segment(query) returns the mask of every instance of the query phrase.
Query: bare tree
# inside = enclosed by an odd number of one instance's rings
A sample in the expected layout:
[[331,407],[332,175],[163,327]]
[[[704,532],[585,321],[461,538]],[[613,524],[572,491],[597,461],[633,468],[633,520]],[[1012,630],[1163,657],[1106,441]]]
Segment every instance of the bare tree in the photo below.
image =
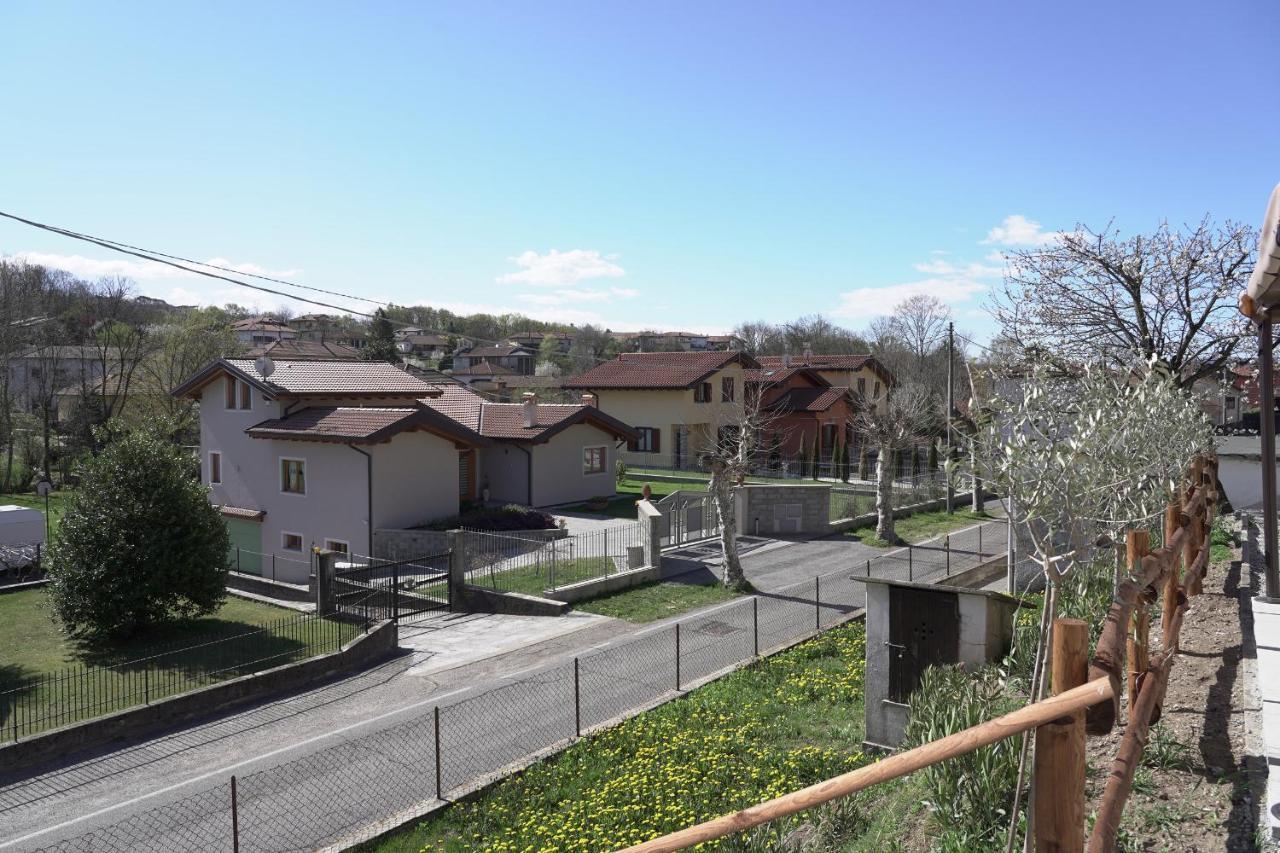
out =
[[888,542],[896,542],[897,538],[894,528],[892,488],[895,456],[899,451],[916,445],[919,441],[936,433],[942,418],[937,402],[929,390],[919,385],[897,386],[883,405],[871,405],[861,409],[854,419],[854,426],[865,438],[868,443],[878,448],[878,465],[876,487],[877,537]]
[[995,297],[993,309],[1005,335],[1023,348],[1066,367],[1103,362],[1112,367],[1163,361],[1181,387],[1189,387],[1198,379],[1217,375],[1248,339],[1248,324],[1234,306],[1250,272],[1257,233],[1248,226],[1227,221],[1217,226],[1206,217],[1197,226],[1174,230],[1165,222],[1152,234],[1122,238],[1111,224],[1096,233],[1082,226],[1047,245],[1010,254],[1004,289]]

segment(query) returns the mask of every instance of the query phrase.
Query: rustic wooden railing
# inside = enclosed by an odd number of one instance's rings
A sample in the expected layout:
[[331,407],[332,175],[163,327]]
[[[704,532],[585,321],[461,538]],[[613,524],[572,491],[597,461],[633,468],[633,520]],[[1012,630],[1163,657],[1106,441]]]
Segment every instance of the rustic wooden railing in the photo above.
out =
[[[1085,736],[1108,734],[1119,718],[1121,689],[1129,689],[1129,720],[1104,790],[1087,848],[1092,853],[1111,853],[1151,725],[1158,721],[1190,596],[1199,594],[1209,558],[1210,528],[1218,496],[1216,457],[1197,457],[1190,465],[1183,495],[1166,509],[1162,547],[1151,552],[1146,531],[1130,531],[1126,538],[1129,577],[1120,580],[1092,660],[1087,660],[1088,626],[1081,620],[1055,619],[1051,650],[1051,696],[1010,713],[792,793],[628,848],[626,853],[655,853],[681,850],[795,814],[1034,729],[1036,736],[1030,822],[1037,851],[1085,851]],[[1162,596],[1162,648],[1153,658],[1149,652],[1147,606]]]

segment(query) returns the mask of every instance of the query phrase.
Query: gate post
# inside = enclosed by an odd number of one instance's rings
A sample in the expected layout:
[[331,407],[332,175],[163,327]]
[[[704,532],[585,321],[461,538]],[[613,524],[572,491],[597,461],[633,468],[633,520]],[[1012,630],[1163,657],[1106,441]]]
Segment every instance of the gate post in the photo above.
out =
[[463,594],[466,578],[466,569],[467,561],[465,537],[463,530],[450,530],[448,534],[450,546],[449,551],[449,570],[450,608],[451,612],[461,612],[466,610],[466,598]]
[[392,589],[391,602],[392,620],[398,623],[400,616],[400,565],[398,562],[393,564]]
[[332,612],[334,607],[333,584],[334,586],[335,556],[333,551],[323,550],[316,553],[316,599],[317,615],[322,616]]

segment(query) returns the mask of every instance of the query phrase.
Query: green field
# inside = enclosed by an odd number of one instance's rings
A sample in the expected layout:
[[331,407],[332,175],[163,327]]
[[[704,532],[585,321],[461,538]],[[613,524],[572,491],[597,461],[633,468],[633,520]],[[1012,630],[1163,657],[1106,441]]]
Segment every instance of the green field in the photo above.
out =
[[[265,669],[339,647],[358,633],[358,627],[330,620],[299,619],[301,613],[231,596],[213,616],[184,621],[116,644],[78,641],[63,633],[51,614],[45,588],[0,593],[0,649],[5,649],[0,665],[0,724],[6,737],[15,718],[27,733],[98,715],[221,680]],[[82,676],[60,678],[56,676],[88,672]],[[81,707],[92,700],[93,708]],[[17,693],[4,692],[20,686]],[[137,661],[150,658],[145,666]]]
[[[439,817],[360,849],[383,851],[613,850],[789,792],[869,762],[862,752],[864,629],[859,622],[833,630],[575,744],[559,756],[537,764],[471,800],[448,807]],[[791,848],[782,840],[803,822],[814,824],[804,849],[880,850],[902,830],[903,803],[895,804],[893,820],[882,821],[884,798],[894,796],[894,785],[848,799],[843,806],[767,825],[732,843],[731,849],[772,850]]]
[[726,588],[720,583],[700,584],[671,581],[660,581],[639,586],[580,602],[574,605],[575,609],[638,623],[647,623],[735,598],[741,595]]
[[[991,520],[992,516],[985,513],[974,513],[968,510],[958,510],[949,515],[944,511],[935,511],[916,514],[895,520],[895,533],[903,543],[916,544],[956,530],[972,526],[978,522]],[[856,539],[869,546],[886,548],[899,543],[890,543],[876,537],[876,528],[873,524],[845,531],[844,535]]]

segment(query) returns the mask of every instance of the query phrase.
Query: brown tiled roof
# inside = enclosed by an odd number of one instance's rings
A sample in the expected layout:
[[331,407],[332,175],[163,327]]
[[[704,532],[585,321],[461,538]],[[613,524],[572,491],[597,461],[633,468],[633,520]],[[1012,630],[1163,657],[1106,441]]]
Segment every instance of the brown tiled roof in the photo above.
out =
[[450,369],[450,375],[509,375],[517,373],[512,369],[499,364],[492,363],[486,360],[483,360],[478,363],[472,364],[466,367]]
[[220,505],[216,507],[222,516],[251,520],[260,520],[265,517],[266,512],[263,510],[258,510],[227,505]]
[[627,353],[619,355],[615,360],[601,364],[581,375],[565,381],[563,387],[573,389],[621,388],[626,389],[681,389],[690,387],[731,363],[738,362],[748,369],[759,368],[758,364],[749,356],[737,351],[691,352],[680,351],[656,353]]
[[816,384],[822,386],[827,386],[831,384],[823,378],[812,368],[793,366],[789,368],[779,367],[772,368],[767,367],[757,370],[750,370],[744,371],[744,381],[749,384],[765,384],[776,385],[787,381],[797,375],[804,375]]
[[850,393],[848,388],[838,387],[828,387],[826,388],[797,388],[789,390],[767,405],[766,409],[777,412],[822,412],[828,409]]
[[[836,355],[825,355],[790,356],[791,367],[811,367],[819,369],[829,369],[858,370],[874,358],[870,355],[834,354]],[[762,356],[757,359],[764,368],[777,368],[782,366],[784,356]]]
[[245,352],[246,356],[253,358],[266,354],[275,360],[359,360],[359,350],[338,343],[309,341],[296,339],[274,341],[250,348]]
[[237,321],[232,324],[233,329],[245,331],[249,330],[256,331],[289,332],[294,331],[291,327],[270,317],[252,317]]
[[398,367],[389,363],[368,361],[298,361],[276,360],[274,372],[268,377],[262,377],[256,370],[253,359],[226,359],[227,363],[258,381],[286,394],[306,394],[388,396],[423,396],[431,392],[432,386]]
[[545,440],[561,430],[578,423],[592,423],[620,437],[630,438],[636,435],[631,427],[595,408],[578,404],[536,404],[534,427],[524,426],[523,403],[492,403],[467,388],[457,386],[443,389],[441,396],[421,401],[428,407],[478,433],[485,438],[536,441]]
[[491,357],[504,357],[514,355],[521,355],[528,356],[534,354],[530,348],[520,345],[512,345],[510,346],[499,346],[477,347],[456,354],[460,357],[487,359]]
[[400,432],[410,429],[421,428],[472,444],[477,443],[473,431],[429,408],[417,406],[411,408],[347,407],[324,406],[303,409],[281,418],[267,420],[248,428],[245,433],[255,438],[370,443],[385,440]]

